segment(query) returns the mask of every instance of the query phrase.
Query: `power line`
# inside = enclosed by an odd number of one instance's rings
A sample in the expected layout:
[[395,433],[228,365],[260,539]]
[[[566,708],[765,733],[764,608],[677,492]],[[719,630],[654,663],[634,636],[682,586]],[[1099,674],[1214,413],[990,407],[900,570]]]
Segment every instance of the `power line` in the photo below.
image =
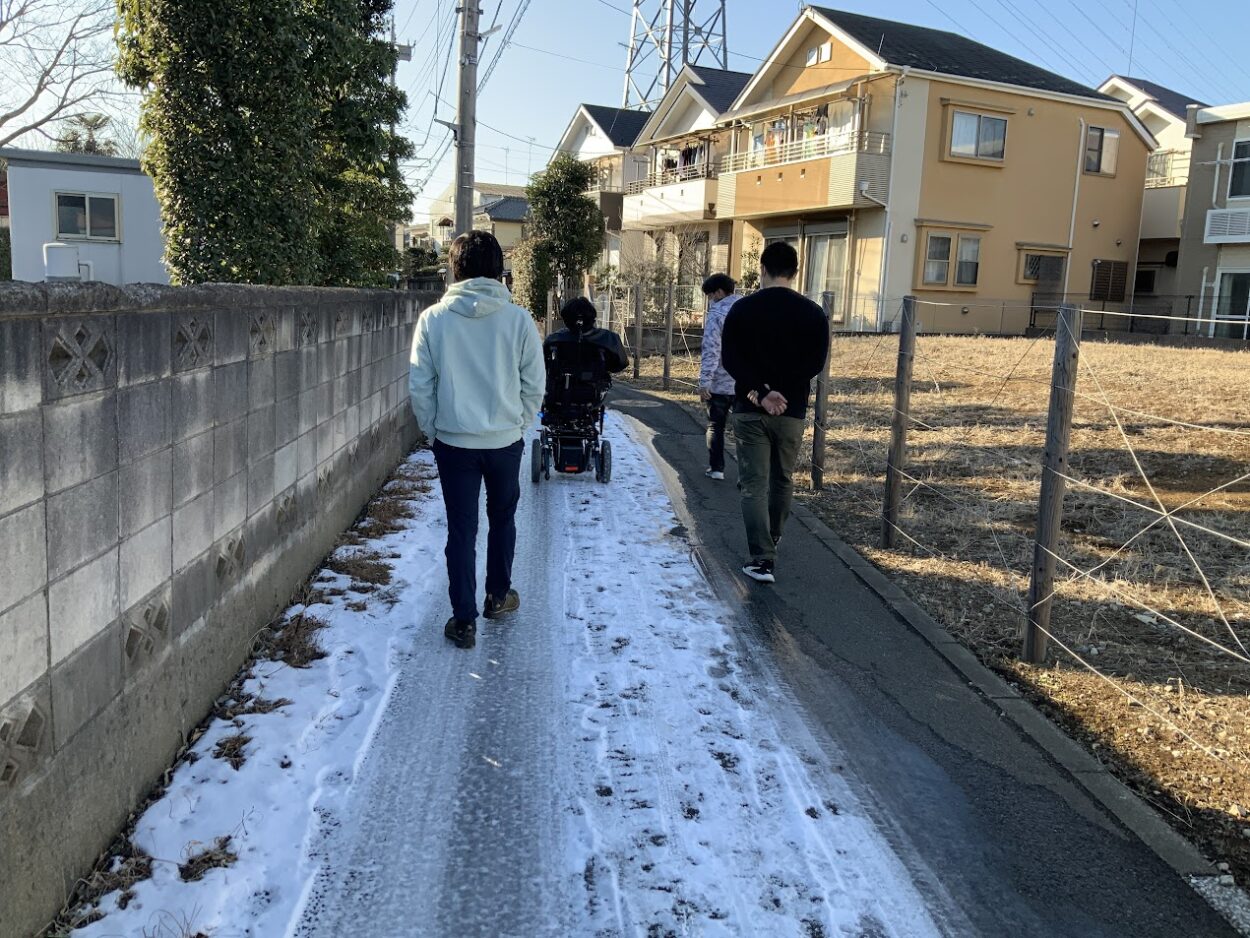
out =
[[480,80],[478,87],[479,92],[483,89],[493,74],[495,69],[507,48],[513,41],[513,37],[529,7],[530,0],[521,0],[505,33],[499,49],[486,69],[485,73]]
[[525,50],[559,58],[566,61],[576,62],[582,64],[611,70],[623,73],[626,69],[600,62],[594,62],[589,60],[576,58],[561,52],[557,52],[528,45],[514,41],[512,44],[517,47]]

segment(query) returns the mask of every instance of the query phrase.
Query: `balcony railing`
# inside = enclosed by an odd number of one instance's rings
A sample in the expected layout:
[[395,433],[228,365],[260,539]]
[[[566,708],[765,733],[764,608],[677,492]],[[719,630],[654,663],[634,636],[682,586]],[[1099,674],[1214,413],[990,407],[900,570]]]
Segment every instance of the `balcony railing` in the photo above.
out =
[[585,190],[584,194],[594,196],[602,193],[613,194],[619,194],[625,191],[624,187],[618,184],[612,183],[594,183]]
[[1187,185],[1190,166],[1190,153],[1182,150],[1162,150],[1149,155],[1147,173],[1145,184],[1146,189]]
[[830,134],[765,147],[749,152],[729,155],[722,160],[720,168],[721,173],[730,173],[843,154],[854,153],[885,154],[889,152],[890,135],[882,132],[859,131],[855,132]]
[[638,194],[648,189],[679,182],[700,179],[714,179],[717,175],[717,167],[715,162],[704,162],[672,170],[654,172],[641,179],[628,183],[625,189],[626,194]]

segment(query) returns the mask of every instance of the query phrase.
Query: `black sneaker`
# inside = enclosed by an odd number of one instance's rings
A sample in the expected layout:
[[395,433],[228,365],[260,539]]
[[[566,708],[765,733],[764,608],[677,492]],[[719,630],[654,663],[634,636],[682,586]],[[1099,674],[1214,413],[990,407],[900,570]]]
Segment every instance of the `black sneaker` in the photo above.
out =
[[488,594],[485,601],[484,614],[485,619],[498,619],[518,610],[520,606],[519,594],[513,589],[509,589],[503,598],[498,599]]
[[774,562],[766,560],[750,561],[742,567],[742,572],[757,582],[768,583],[776,583],[774,568]]
[[475,647],[476,621],[462,621],[453,616],[447,621],[444,631],[445,637],[461,649],[471,649]]

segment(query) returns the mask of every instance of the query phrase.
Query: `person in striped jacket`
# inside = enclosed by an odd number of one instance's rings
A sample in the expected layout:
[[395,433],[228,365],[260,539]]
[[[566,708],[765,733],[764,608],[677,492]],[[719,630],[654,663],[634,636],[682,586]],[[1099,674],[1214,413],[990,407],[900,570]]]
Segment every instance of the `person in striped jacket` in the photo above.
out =
[[700,398],[708,407],[707,443],[709,454],[709,467],[704,474],[710,479],[723,481],[725,466],[725,426],[734,403],[735,381],[725,370],[721,360],[722,331],[728,311],[740,297],[735,294],[736,284],[727,274],[719,273],[711,276],[703,283],[702,290],[710,303],[706,314],[701,353]]

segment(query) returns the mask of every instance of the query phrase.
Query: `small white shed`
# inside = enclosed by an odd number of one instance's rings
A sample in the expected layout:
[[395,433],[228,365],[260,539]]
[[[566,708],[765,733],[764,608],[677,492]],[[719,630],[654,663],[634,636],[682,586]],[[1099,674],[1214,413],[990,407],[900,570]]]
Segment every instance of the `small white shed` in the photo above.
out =
[[169,283],[163,260],[164,245],[159,211],[152,180],[141,171],[139,161],[93,155],[0,148],[0,158],[7,162],[13,279],[34,282],[46,279],[44,244],[60,243],[76,247],[81,277],[118,285],[138,282]]

